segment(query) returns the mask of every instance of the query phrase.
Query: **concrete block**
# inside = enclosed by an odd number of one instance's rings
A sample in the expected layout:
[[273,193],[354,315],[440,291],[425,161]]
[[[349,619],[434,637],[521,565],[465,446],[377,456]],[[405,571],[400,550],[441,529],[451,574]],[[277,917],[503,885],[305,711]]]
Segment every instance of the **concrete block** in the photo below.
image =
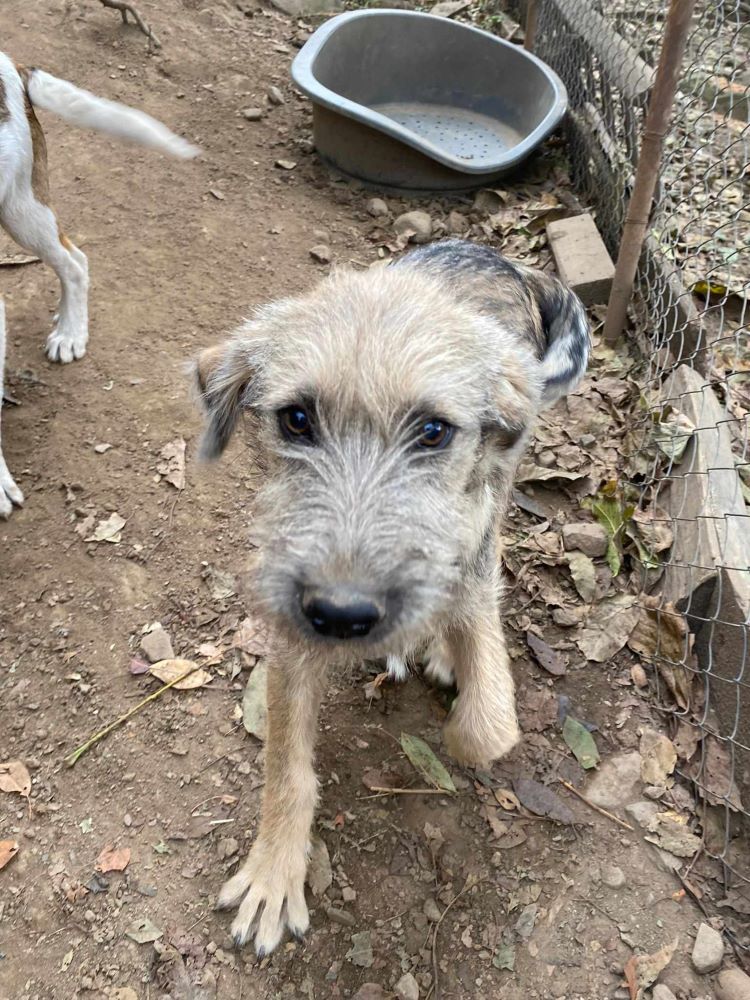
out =
[[546,232],[560,278],[575,291],[585,305],[607,304],[614,274],[614,266],[591,215],[586,214],[547,223]]

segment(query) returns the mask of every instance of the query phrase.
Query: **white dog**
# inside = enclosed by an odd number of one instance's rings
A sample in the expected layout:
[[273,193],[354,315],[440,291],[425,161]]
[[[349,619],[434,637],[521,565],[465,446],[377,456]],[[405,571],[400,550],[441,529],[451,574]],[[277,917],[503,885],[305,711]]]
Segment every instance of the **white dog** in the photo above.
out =
[[[61,282],[61,299],[55,327],[47,341],[47,354],[50,360],[65,363],[84,356],[88,337],[88,267],[86,255],[65,236],[50,205],[45,139],[34,109],[39,108],[55,113],[73,124],[102,131],[181,158],[195,157],[200,150],[146,114],[121,104],[102,99],[40,70],[20,67],[0,51],[0,223],[18,244],[51,266]],[[0,516],[8,517],[14,505],[22,505],[23,495],[14,482],[3,459],[0,440]],[[4,311],[0,307],[0,404],[1,408],[5,349]]]

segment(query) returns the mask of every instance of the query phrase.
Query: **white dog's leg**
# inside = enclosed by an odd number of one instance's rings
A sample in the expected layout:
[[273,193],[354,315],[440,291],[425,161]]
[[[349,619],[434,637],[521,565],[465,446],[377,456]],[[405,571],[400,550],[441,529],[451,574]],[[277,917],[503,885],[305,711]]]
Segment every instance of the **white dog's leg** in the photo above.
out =
[[85,254],[71,243],[60,231],[54,212],[35,198],[30,186],[26,191],[10,193],[0,211],[0,221],[17,243],[37,256],[55,270],[61,285],[61,297],[57,323],[47,341],[47,354],[51,361],[69,362],[84,355],[88,338],[88,263]]
[[[0,517],[7,518],[12,511],[13,505],[22,505],[24,499],[23,494],[14,481],[8,469],[2,453],[2,441],[0,432]],[[0,419],[1,421],[4,381],[4,371],[6,346],[5,327],[5,312],[3,299],[0,297]]]

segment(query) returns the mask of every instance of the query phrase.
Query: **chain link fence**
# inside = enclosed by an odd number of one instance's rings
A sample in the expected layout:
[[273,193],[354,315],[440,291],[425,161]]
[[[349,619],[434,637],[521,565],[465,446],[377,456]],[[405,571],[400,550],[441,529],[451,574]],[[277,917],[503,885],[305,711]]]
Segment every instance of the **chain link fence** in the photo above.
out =
[[[750,4],[745,0],[698,0],[637,279],[632,336],[637,343],[639,401],[628,438],[629,487],[642,537],[639,572],[640,602],[653,623],[654,645],[651,650],[659,709],[666,715],[681,773],[691,779],[705,847],[694,865],[703,866],[735,944],[750,948],[747,917],[750,912],[750,526],[750,64]],[[532,49],[559,73],[569,92],[569,112],[565,125],[572,181],[582,202],[591,210],[610,253],[616,258],[636,166],[646,110],[658,62],[668,4],[663,0],[536,0],[536,27]],[[508,0],[504,9],[523,25],[527,4]]]

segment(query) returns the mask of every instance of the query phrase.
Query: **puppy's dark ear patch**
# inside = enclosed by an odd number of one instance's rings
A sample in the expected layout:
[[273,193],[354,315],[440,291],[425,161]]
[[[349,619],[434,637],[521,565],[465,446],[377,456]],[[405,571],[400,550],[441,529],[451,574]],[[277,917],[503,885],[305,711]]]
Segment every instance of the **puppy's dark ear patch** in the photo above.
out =
[[583,305],[577,295],[557,279],[536,271],[524,268],[524,272],[540,315],[546,346],[542,359],[544,383],[543,388],[543,400],[546,405],[550,405],[576,387],[586,370],[590,346],[589,324]]
[[248,396],[251,384],[255,376],[255,369],[251,363],[248,350],[239,342],[234,340],[206,349],[197,359],[194,370],[196,383],[206,412],[207,420],[200,446],[199,455],[202,460],[210,460],[219,457],[225,449],[233,433]]

